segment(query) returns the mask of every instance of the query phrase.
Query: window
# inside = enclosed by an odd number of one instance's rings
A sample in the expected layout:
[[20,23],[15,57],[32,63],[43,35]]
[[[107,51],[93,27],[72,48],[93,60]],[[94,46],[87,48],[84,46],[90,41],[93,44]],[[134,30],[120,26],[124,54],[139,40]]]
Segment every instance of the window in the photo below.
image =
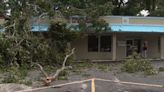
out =
[[91,52],[99,52],[97,51],[104,52],[111,52],[111,36],[105,35],[107,36],[101,36],[89,35],[88,38],[88,51]]
[[93,52],[95,51],[96,53],[98,50],[98,37],[93,35],[89,35],[91,36],[88,36],[88,51],[90,52],[94,51]]
[[101,36],[100,39],[100,51],[103,52],[110,52],[111,50],[111,36]]

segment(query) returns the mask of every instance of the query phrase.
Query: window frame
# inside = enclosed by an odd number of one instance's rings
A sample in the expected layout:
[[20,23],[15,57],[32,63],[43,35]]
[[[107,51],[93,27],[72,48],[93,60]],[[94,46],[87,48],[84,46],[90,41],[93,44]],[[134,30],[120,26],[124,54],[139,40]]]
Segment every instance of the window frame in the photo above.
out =
[[[88,44],[87,50],[89,51],[87,52],[97,52],[110,53],[112,52],[112,35],[106,34],[102,35],[98,35],[90,34],[88,36],[87,42],[88,41],[87,45]],[[98,49],[97,51],[93,51],[89,50],[89,40],[89,36],[97,36],[98,38],[98,45],[97,43],[98,47],[97,45]],[[110,42],[109,46],[110,44],[110,50],[108,51],[102,51],[101,48],[101,44],[102,46],[101,41],[101,37],[103,37],[104,36],[109,36],[110,40],[109,44]]]

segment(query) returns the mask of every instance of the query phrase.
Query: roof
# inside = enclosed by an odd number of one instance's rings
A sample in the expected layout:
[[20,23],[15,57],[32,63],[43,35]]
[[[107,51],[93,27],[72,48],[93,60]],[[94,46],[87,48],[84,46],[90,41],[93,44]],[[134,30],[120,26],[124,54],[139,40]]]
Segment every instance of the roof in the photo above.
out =
[[111,27],[111,31],[114,32],[155,32],[164,33],[164,26],[160,25],[144,25],[130,24],[111,24],[110,27]]

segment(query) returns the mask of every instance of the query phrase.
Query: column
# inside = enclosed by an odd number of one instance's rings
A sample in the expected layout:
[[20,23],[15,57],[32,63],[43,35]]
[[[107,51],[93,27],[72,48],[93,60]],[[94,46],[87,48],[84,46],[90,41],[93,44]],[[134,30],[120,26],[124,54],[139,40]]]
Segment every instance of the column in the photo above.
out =
[[117,40],[116,33],[113,33],[112,40],[113,40],[112,43],[112,60],[115,61],[116,59],[116,50],[117,46],[116,43],[117,45]]
[[164,35],[161,35],[160,40],[160,51],[161,59],[164,59]]

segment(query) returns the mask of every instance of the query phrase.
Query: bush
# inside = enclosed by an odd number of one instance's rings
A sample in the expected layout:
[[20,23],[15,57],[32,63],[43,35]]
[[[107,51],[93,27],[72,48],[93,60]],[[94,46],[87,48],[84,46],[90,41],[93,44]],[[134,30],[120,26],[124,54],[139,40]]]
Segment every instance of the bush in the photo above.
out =
[[147,75],[151,75],[156,73],[152,65],[151,66],[151,62],[147,59],[142,58],[141,56],[137,54],[133,54],[133,55],[129,57],[123,65],[122,70],[128,72],[128,73],[143,72]]
[[157,71],[162,72],[164,71],[164,67],[159,67],[159,70]]
[[6,76],[2,81],[4,83],[17,83],[18,81],[16,76],[12,74],[10,74]]
[[111,66],[110,68],[109,64],[98,64],[96,65],[98,69],[98,70],[106,72],[109,71],[111,71]]
[[13,67],[9,67],[11,68],[7,68],[7,69],[3,71],[6,72],[6,75],[2,81],[4,83],[19,83],[20,81],[20,80],[24,79],[27,75],[28,70],[26,69]]

